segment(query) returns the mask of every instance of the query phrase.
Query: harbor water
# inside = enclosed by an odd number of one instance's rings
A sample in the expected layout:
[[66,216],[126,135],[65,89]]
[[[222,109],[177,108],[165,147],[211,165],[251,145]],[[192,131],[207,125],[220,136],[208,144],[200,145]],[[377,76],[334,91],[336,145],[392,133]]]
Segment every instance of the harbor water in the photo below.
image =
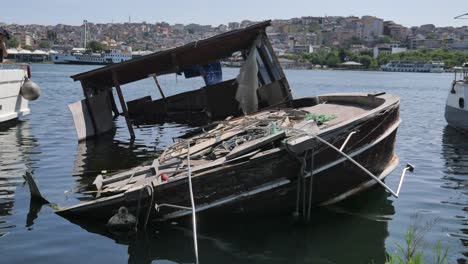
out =
[[[311,223],[299,226],[292,221],[291,212],[252,217],[237,215],[229,217],[201,217],[198,222],[198,246],[201,263],[385,263],[386,254],[397,250],[396,243],[404,245],[405,232],[415,226],[425,235],[421,247],[428,263],[432,263],[434,246],[439,240],[444,248],[448,248],[449,263],[468,263],[468,137],[448,127],[444,119],[445,100],[454,75],[443,73],[401,73],[350,71],[287,70],[286,74],[295,97],[299,97],[338,92],[385,92],[400,95],[402,124],[397,132],[396,151],[401,161],[398,167],[387,179],[385,183],[396,189],[403,166],[409,162],[416,167],[414,174],[407,174],[399,199],[389,196],[383,189],[378,187],[338,205],[313,211]],[[55,214],[52,206],[40,206],[30,202],[29,190],[22,177],[27,170],[33,173],[44,196],[61,206],[75,204],[88,198],[78,190],[91,183],[102,170],[110,172],[150,163],[176,137],[190,128],[174,124],[135,127],[136,140],[131,142],[123,117],[118,117],[116,134],[79,144],[67,105],[83,98],[80,84],[72,81],[71,75],[95,68],[91,66],[32,64],[32,78],[42,89],[41,97],[30,104],[32,114],[19,121],[0,125],[0,263],[194,263],[194,256],[191,226],[183,223],[154,223],[146,233],[130,236],[111,234],[104,228],[92,224],[77,225]],[[202,79],[185,79],[180,76],[169,75],[160,77],[161,84],[167,95],[201,87]],[[149,94],[154,98],[160,98],[154,82],[150,79],[121,87],[127,101]],[[223,69],[224,78],[235,77],[239,69]]]

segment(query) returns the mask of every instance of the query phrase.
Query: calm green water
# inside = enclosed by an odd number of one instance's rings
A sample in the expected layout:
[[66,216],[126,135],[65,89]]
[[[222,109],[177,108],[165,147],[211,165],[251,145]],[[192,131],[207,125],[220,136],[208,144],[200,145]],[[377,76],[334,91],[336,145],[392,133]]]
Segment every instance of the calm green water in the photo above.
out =
[[[336,92],[367,91],[383,91],[400,95],[402,123],[397,136],[396,150],[400,158],[400,165],[385,182],[395,188],[404,163],[410,162],[416,166],[415,174],[409,174],[399,199],[390,198],[380,187],[339,205],[314,211],[311,223],[305,226],[293,225],[289,214],[251,218],[242,216],[226,218],[207,217],[199,219],[199,249],[201,263],[384,263],[386,251],[396,251],[394,242],[403,243],[404,231],[413,224],[421,226],[432,223],[424,238],[429,260],[432,256],[432,245],[439,240],[449,249],[450,263],[466,263],[468,259],[468,137],[448,128],[443,117],[444,104],[451,80],[452,74],[432,74],[329,71],[285,71],[296,97]],[[56,215],[50,207],[30,207],[29,192],[22,178],[26,170],[33,171],[43,194],[50,200],[62,205],[74,204],[85,198],[75,191],[91,181],[102,170],[120,170],[147,163],[187,128],[176,125],[136,128],[137,139],[130,143],[123,117],[118,120],[116,135],[82,144],[77,143],[72,118],[66,105],[82,98],[81,87],[68,76],[93,68],[84,66],[32,65],[33,80],[42,87],[41,99],[30,104],[32,114],[21,121],[0,126],[0,263],[189,263],[194,261],[193,246],[190,226],[179,224],[154,225],[147,233],[134,237],[114,237],[97,225],[78,226]],[[166,76],[160,81],[168,95],[202,86],[203,81]],[[122,87],[127,101],[148,94],[158,97],[154,84],[150,79]],[[225,69],[225,77],[233,77],[238,72],[234,69]]]

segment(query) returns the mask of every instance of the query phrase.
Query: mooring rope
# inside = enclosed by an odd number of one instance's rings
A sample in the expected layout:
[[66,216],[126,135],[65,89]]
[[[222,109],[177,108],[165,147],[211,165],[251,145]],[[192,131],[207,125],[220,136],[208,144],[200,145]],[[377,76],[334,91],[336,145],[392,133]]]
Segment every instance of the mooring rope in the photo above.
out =
[[141,200],[142,196],[142,192],[143,188],[141,189],[140,189],[138,202],[137,207],[136,219],[135,226],[135,230],[137,233],[138,229],[139,216],[140,210]]
[[144,188],[148,189],[148,187],[151,194],[151,198],[150,203],[148,207],[148,209],[145,220],[143,227],[145,229],[146,229],[149,218],[154,201],[154,189],[152,185],[150,184],[148,184],[144,186],[146,187]]
[[307,215],[306,220],[307,222],[311,219],[310,218],[312,203],[313,183],[313,179],[314,179],[313,175],[314,165],[314,159],[315,155],[314,151],[314,147],[312,147],[311,152],[311,159],[310,172],[310,176],[309,193],[309,197]]

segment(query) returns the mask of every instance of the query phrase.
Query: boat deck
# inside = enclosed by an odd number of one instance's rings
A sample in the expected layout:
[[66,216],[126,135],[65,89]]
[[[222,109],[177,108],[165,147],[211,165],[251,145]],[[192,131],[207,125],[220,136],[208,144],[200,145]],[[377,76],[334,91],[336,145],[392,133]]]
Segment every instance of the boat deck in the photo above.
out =
[[330,103],[324,103],[313,106],[302,108],[302,110],[320,115],[334,115],[337,117],[323,124],[327,127],[333,126],[360,115],[372,109],[372,107],[361,105],[344,104]]

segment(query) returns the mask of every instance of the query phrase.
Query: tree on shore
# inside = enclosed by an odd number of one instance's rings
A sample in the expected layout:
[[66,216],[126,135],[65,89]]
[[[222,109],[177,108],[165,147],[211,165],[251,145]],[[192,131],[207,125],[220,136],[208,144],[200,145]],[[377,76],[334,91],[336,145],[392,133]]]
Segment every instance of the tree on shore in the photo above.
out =
[[451,68],[455,66],[459,66],[468,61],[468,52],[464,51],[456,51],[445,49],[420,49],[416,50],[409,50],[404,52],[393,54],[383,53],[379,54],[378,61],[380,65],[382,65],[390,61],[395,60],[414,61],[412,62],[420,61],[424,62],[429,61],[443,61],[446,68]]
[[377,69],[381,66],[391,61],[419,61],[423,62],[432,61],[440,61],[444,62],[446,68],[451,68],[455,66],[459,66],[468,61],[468,51],[457,51],[445,49],[426,49],[410,50],[403,52],[393,54],[387,53],[380,53],[378,58],[374,58],[372,50],[357,52],[353,52],[348,49],[335,50],[328,52],[320,50],[312,53],[305,53],[301,55],[295,55],[289,59],[297,61],[307,61],[315,65],[319,65],[322,67],[325,65],[333,68],[346,61],[354,61],[362,63],[364,69]]
[[39,42],[38,46],[43,49],[50,49],[52,45],[51,46],[50,42],[46,41],[42,41],[40,42]]
[[55,31],[51,30],[47,30],[47,39],[48,39],[54,42],[54,44],[57,39],[57,33]]
[[6,44],[7,48],[18,48],[20,43],[17,37],[15,36],[12,37],[8,40],[6,40]]
[[99,52],[103,50],[103,47],[101,43],[97,41],[93,40],[89,42],[88,42],[86,46],[86,48],[92,51],[93,52]]

